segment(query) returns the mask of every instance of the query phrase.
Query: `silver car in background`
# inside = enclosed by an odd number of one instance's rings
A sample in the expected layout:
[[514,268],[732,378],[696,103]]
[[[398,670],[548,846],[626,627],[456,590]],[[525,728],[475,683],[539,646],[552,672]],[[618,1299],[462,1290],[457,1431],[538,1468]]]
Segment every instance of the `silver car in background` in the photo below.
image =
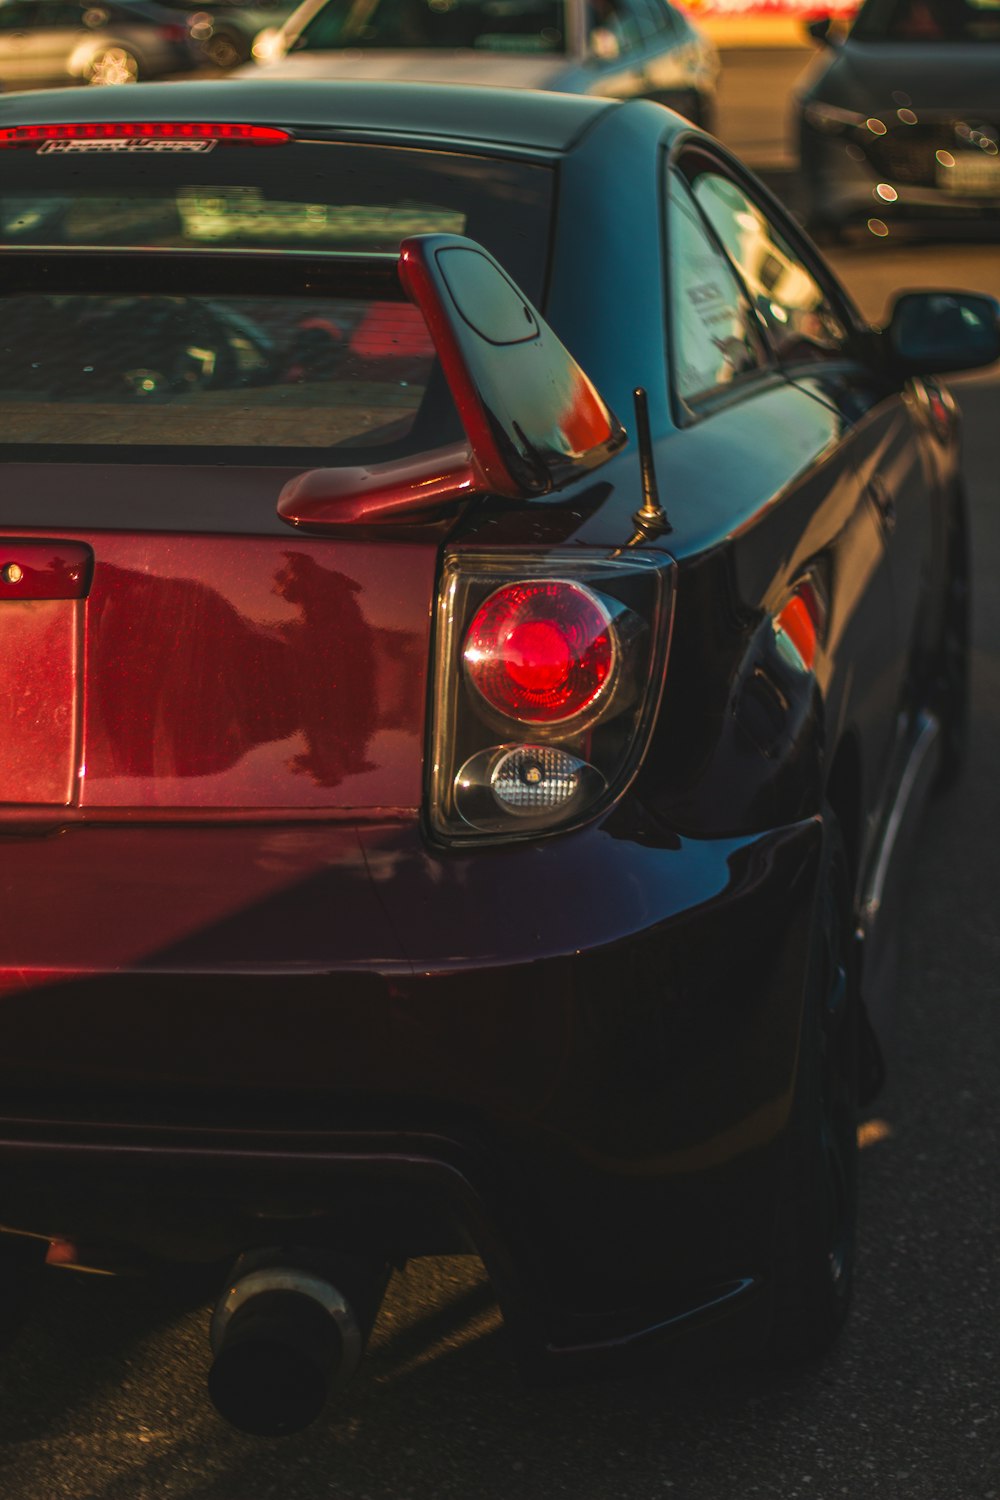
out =
[[81,3],[77,0],[0,0],[0,83],[7,90],[33,85],[68,83],[123,84],[192,69],[200,59],[187,17],[149,0],[115,0],[115,4]]
[[683,11],[664,0],[305,0],[280,28],[264,33],[254,48],[257,65],[242,71],[273,78],[338,78],[511,86],[617,98],[648,98],[674,108],[703,127],[712,129],[719,62],[716,48]]

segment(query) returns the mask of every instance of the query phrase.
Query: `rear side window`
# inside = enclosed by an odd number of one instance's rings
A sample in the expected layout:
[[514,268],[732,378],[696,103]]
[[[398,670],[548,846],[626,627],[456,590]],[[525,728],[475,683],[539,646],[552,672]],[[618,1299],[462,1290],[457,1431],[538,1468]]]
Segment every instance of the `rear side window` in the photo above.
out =
[[709,233],[685,185],[673,171],[668,177],[668,254],[670,334],[675,391],[688,404],[727,390],[735,381],[766,366],[766,358],[757,333],[754,316],[730,264]]
[[[221,146],[201,154],[5,151],[0,199],[0,252],[33,250],[47,269],[31,282],[33,259],[17,252],[0,280],[0,413],[8,456],[29,457],[55,445],[133,462],[144,447],[180,459],[193,450],[225,448],[228,458],[306,457],[315,463],[317,450],[344,450],[343,463],[398,456],[449,441],[455,432],[453,411],[418,310],[399,299],[393,264],[401,241],[414,233],[462,233],[486,245],[536,303],[542,297],[550,231],[552,171],[546,166],[425,151],[300,142],[275,149]],[[162,287],[91,276],[85,266],[123,251],[133,269],[152,251],[187,251],[176,260],[194,268]],[[371,291],[344,295],[338,277],[346,258],[372,264]],[[216,273],[210,292],[198,283],[197,264],[217,262],[221,251],[233,269],[221,291]],[[239,269],[259,252],[277,252],[263,288],[259,271],[248,282]]]
[[820,358],[840,350],[848,334],[822,287],[766,215],[733,180],[706,170],[694,179],[693,192],[708,221],[736,265],[766,327],[779,359],[787,363]]

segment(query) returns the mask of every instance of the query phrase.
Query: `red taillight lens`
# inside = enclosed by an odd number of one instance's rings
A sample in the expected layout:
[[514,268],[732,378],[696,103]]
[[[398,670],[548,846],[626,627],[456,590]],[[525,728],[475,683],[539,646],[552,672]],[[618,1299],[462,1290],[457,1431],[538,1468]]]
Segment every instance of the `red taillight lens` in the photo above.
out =
[[574,718],[599,700],[614,671],[616,654],[615,631],[606,610],[591,590],[567,581],[543,580],[510,584],[494,592],[477,611],[466,636],[463,658],[468,677],[488,704],[507,717],[531,724],[555,724]]
[[8,126],[0,129],[0,148],[32,147],[53,149],[61,144],[97,147],[100,142],[134,141],[139,142],[219,142],[248,145],[280,145],[288,143],[293,137],[287,131],[271,127],[229,122],[199,122],[115,121]]
[[663,684],[673,597],[673,564],[669,556],[631,551],[622,557],[582,546],[533,552],[453,550],[445,555],[436,617],[432,736],[428,757],[428,823],[433,834],[452,845],[530,838],[576,826],[596,815],[627,787],[644,754]]
[[161,38],[167,41],[175,43],[182,43],[188,40],[191,34],[188,28],[180,24],[169,23],[159,28]]

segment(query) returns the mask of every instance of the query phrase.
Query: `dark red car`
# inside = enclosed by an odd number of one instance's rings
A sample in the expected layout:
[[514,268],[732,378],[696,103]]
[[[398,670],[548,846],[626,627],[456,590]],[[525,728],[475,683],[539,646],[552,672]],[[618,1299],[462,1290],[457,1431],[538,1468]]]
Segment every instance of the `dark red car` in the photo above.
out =
[[850,1299],[855,1223],[855,1106],[878,1082],[877,1013],[897,858],[926,791],[958,774],[965,708],[966,536],[955,406],[936,374],[998,358],[997,303],[965,293],[902,295],[881,330],[870,329],[777,203],[716,143],[655,104],[428,87],[231,83],[0,98],[0,394],[4,447],[0,580],[2,955],[0,1220],[49,1263],[109,1267],[175,1258],[219,1264],[211,1393],[230,1420],[262,1433],[302,1426],[357,1364],[390,1267],[414,1256],[475,1249],[488,1266],[517,1352],[552,1369],[595,1362],[714,1324],[774,1360],[814,1356],[835,1338]]

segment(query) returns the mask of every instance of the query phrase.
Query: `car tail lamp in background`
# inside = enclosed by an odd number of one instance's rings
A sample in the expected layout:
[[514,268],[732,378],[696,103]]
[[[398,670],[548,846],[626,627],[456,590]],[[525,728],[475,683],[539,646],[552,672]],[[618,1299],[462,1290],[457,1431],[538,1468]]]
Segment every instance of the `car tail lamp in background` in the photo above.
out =
[[436,836],[454,843],[479,843],[530,837],[576,825],[595,815],[625,789],[638,767],[662,688],[672,603],[672,562],[648,553],[615,558],[581,549],[568,554],[449,554],[446,558],[436,625],[435,702],[429,796],[430,822]]

